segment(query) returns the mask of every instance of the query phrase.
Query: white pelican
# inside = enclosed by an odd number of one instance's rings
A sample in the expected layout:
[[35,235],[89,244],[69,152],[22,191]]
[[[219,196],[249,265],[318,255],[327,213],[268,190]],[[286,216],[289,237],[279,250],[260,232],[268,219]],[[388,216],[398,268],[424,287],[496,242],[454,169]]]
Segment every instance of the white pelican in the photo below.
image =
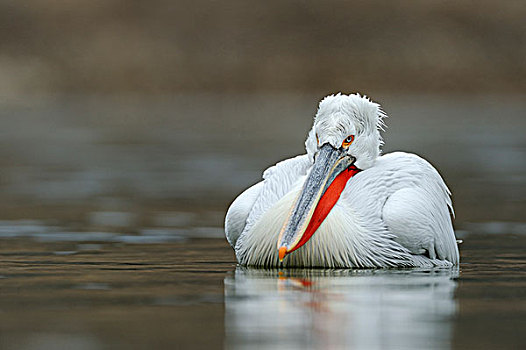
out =
[[380,155],[381,151],[384,113],[378,104],[359,94],[328,96],[321,101],[305,144],[307,153],[282,161],[264,171],[262,181],[247,189],[235,199],[228,210],[225,220],[226,239],[234,249],[239,263],[246,266],[358,268],[451,266],[458,264],[459,254],[450,216],[453,212],[450,192],[436,169],[425,160],[414,154],[399,152]]

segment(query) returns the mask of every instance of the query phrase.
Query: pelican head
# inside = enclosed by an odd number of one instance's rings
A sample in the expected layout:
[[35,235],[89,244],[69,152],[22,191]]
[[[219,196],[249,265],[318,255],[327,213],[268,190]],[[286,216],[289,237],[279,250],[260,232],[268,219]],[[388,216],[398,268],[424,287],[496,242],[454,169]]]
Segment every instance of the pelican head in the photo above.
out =
[[278,242],[279,257],[282,261],[285,255],[299,248],[309,240],[337,202],[349,178],[359,172],[373,166],[376,159],[380,153],[380,148],[383,143],[380,133],[384,125],[382,120],[385,116],[379,105],[358,94],[344,95],[338,94],[328,96],[321,101],[311,129],[305,144],[308,155],[313,165],[285,223],[281,230]]

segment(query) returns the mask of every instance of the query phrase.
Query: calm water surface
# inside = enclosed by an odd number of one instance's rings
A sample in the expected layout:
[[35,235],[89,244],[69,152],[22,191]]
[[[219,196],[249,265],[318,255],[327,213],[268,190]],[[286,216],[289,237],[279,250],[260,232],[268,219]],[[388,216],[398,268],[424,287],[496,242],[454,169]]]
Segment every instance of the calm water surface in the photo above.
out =
[[3,270],[0,279],[0,344],[2,349],[104,349],[196,347],[259,348],[338,348],[376,349],[381,348],[439,349],[450,348],[521,348],[526,340],[526,259],[524,253],[526,237],[517,235],[468,235],[462,245],[462,264],[458,270],[259,270],[236,267],[231,250],[222,239],[196,239],[158,244],[135,244],[101,241],[89,243],[76,241],[44,242],[18,238],[1,240],[0,261]]
[[465,99],[451,97],[387,96],[377,98],[391,116],[385,150],[411,150],[427,157],[439,168],[455,196],[457,237],[461,238],[461,267],[450,270],[260,270],[237,267],[233,253],[223,237],[222,223],[227,205],[239,192],[260,178],[263,169],[279,160],[300,153],[319,96],[296,95],[234,96],[199,95],[160,98],[68,96],[63,98],[1,102],[0,121],[0,349],[14,349],[255,348],[342,348],[371,349],[524,348],[526,341],[526,227],[524,216],[526,205],[526,105],[522,99],[490,96]]

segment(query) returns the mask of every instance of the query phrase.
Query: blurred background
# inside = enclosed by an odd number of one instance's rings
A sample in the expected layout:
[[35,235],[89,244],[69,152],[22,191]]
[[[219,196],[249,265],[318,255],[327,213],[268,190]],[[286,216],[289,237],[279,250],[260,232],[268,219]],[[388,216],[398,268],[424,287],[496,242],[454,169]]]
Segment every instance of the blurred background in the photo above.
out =
[[0,212],[3,219],[43,218],[85,222],[99,214],[85,214],[91,210],[132,212],[141,217],[150,209],[175,208],[214,209],[212,224],[220,227],[224,210],[237,193],[259,179],[263,169],[281,159],[303,152],[303,143],[319,100],[327,94],[359,92],[380,103],[389,116],[385,151],[404,150],[421,154],[437,166],[453,191],[459,223],[470,221],[518,221],[524,211],[525,193],[526,67],[526,7],[521,1],[429,1],[423,2],[401,1],[269,1],[69,1],[34,0],[22,2],[0,1]]
[[[453,193],[457,234],[461,239],[470,233],[525,234],[526,184],[526,3],[522,1],[264,1],[242,0],[221,1],[43,0],[11,1],[0,1],[0,238],[30,239],[22,245],[6,245],[4,256],[7,260],[25,250],[28,257],[51,248],[66,261],[93,251],[115,254],[123,243],[178,243],[193,238],[223,238],[223,217],[230,202],[248,186],[260,180],[263,170],[279,161],[304,152],[304,141],[320,100],[328,94],[361,92],[382,105],[388,116],[384,152],[400,150],[418,153],[437,167]],[[38,318],[28,310],[24,315],[11,305],[41,305],[35,293],[18,300],[20,285],[13,283],[0,301],[0,312],[10,312],[11,323],[0,323],[0,330],[17,336],[0,339],[18,348],[26,339],[28,318],[38,330],[46,323],[48,308]],[[113,286],[84,278],[73,284],[83,290],[104,290]],[[234,257],[226,242],[217,240],[225,264],[234,265]],[[219,332],[211,332],[222,339],[223,308],[205,311],[213,319],[216,315]],[[53,348],[58,338],[46,335],[30,341]],[[61,338],[70,349],[70,341],[82,348],[84,339]],[[164,339],[170,332],[145,338],[151,344]],[[57,329],[66,329],[77,316],[74,312]],[[53,242],[60,245],[44,248],[27,242]],[[133,262],[147,257],[134,250]],[[94,241],[115,244],[109,248],[90,243]],[[143,286],[162,289],[148,279]],[[63,282],[57,281],[48,290],[60,289]],[[181,248],[179,258],[192,253]],[[171,254],[165,250],[157,255],[165,258]]]

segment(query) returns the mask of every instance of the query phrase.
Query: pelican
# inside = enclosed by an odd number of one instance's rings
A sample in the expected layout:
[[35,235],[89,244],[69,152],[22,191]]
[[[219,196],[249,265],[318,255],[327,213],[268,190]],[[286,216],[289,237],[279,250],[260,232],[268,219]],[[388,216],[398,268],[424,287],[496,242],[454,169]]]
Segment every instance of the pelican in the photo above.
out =
[[378,104],[359,94],[338,94],[326,97],[321,101],[305,143],[306,153],[280,162],[264,171],[262,181],[247,189],[236,198],[228,209],[225,220],[225,232],[227,240],[234,250],[239,264],[247,266],[270,267],[374,268],[414,267],[450,267],[459,263],[459,253],[451,219],[454,214],[449,190],[436,169],[428,162],[415,154],[398,152],[381,155],[382,138],[379,131],[384,131],[386,115]]

